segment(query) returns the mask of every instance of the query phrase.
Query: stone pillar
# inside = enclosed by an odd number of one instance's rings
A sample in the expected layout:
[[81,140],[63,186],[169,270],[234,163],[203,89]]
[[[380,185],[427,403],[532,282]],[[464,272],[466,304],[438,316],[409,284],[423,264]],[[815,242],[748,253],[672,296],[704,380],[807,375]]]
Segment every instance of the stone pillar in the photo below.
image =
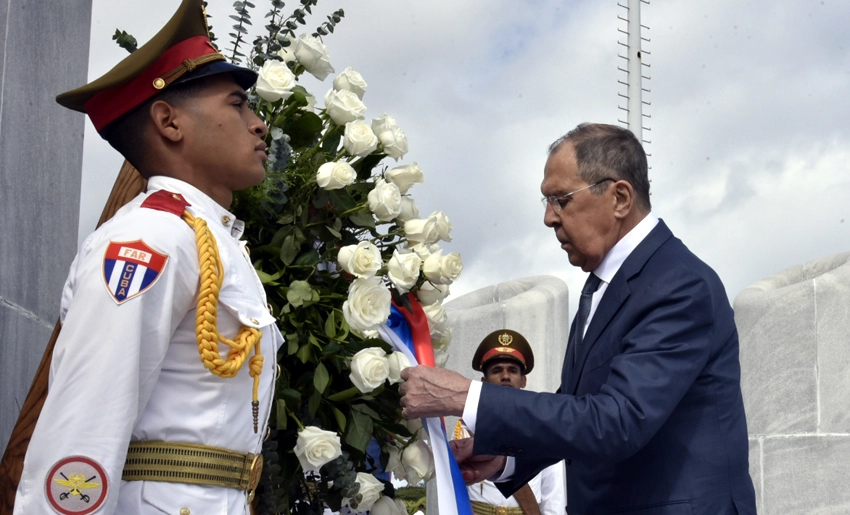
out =
[[[554,392],[560,385],[561,372],[571,323],[568,307],[568,287],[562,280],[552,276],[537,276],[505,282],[474,291],[446,303],[445,307],[453,333],[448,361],[444,366],[474,380],[480,380],[481,374],[472,370],[471,363],[474,353],[483,337],[495,330],[506,328],[518,331],[529,341],[534,354],[535,366],[528,378],[526,389],[543,392]],[[437,502],[436,481],[430,480],[427,486],[428,515],[438,514]],[[446,417],[447,430],[452,431],[457,417]]]
[[850,473],[850,312],[850,252],[829,257],[787,270],[757,283],[743,291],[734,301],[741,346],[742,385],[750,437],[750,468],[757,495],[759,513],[766,515],[824,514],[846,514],[850,505],[850,490],[846,486]]
[[58,2],[31,0],[7,0],[0,3],[0,214],[3,224],[0,252],[0,414],[0,456],[3,452],[57,318],[62,285],[76,250],[77,242],[84,125],[83,115],[68,111],[54,102],[56,94],[86,83],[92,0],[65,0]]

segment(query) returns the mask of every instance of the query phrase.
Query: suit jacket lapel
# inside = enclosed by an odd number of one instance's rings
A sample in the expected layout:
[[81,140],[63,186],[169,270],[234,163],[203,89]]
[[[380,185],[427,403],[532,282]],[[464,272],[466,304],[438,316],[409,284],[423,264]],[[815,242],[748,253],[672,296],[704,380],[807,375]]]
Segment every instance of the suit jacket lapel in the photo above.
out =
[[576,357],[576,365],[569,375],[567,386],[563,391],[574,395],[588,356],[591,350],[622,305],[630,295],[629,280],[640,272],[648,260],[672,234],[663,221],[659,220],[656,226],[625,260],[607,288],[591,320]]

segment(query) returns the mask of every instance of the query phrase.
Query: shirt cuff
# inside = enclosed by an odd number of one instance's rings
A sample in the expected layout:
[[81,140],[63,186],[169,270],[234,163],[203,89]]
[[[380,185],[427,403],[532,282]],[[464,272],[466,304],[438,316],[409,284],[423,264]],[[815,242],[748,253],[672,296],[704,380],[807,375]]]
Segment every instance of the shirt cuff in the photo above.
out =
[[470,385],[466,399],[462,416],[463,421],[470,433],[474,434],[477,420],[477,414],[482,386],[482,382],[478,381],[472,381]]
[[509,481],[512,477],[514,473],[515,469],[515,457],[507,457],[506,460],[505,466],[501,475],[497,478],[492,481],[496,483],[505,482]]

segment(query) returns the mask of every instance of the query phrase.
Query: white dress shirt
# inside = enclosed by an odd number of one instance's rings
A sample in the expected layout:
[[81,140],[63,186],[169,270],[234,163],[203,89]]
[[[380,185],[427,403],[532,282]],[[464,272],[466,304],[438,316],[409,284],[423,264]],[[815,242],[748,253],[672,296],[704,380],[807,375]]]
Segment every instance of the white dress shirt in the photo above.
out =
[[[246,453],[260,453],[273,398],[277,351],[283,340],[268,309],[264,290],[240,238],[242,226],[233,215],[195,187],[173,178],[151,177],[147,193],[142,193],[86,239],[71,267],[63,293],[60,314],[63,325],[51,361],[49,393],[30,442],[16,499],[15,514],[53,513],[44,489],[51,483],[46,477],[54,464],[70,456],[83,456],[101,465],[109,485],[105,502],[97,511],[98,515],[179,513],[206,514],[248,514],[246,492],[237,489],[175,483],[120,480],[129,442],[152,440],[209,445]],[[253,382],[246,363],[235,378],[224,379],[214,375],[201,363],[196,340],[195,317],[199,286],[199,260],[194,231],[177,215],[140,206],[157,189],[179,193],[192,205],[186,208],[193,216],[206,220],[216,240],[225,273],[219,299],[218,328],[223,337],[234,338],[242,325],[262,329],[261,349],[265,359],[260,380],[259,433],[254,432],[251,406]],[[148,289],[120,304],[112,297],[104,268],[105,252],[110,243],[140,241],[168,258],[157,279]],[[223,359],[230,348],[220,343]]]
[[[585,334],[590,325],[596,310],[609,284],[627,258],[656,226],[659,220],[651,211],[635,227],[619,240],[603,259],[599,266],[591,272],[602,280],[596,292],[592,295],[591,307],[584,330]],[[472,380],[465,403],[462,417],[467,427],[474,433],[477,419],[478,407],[482,386],[482,382]],[[495,481],[499,482],[508,480],[513,474],[515,466],[515,461],[513,457],[508,457],[503,474]]]

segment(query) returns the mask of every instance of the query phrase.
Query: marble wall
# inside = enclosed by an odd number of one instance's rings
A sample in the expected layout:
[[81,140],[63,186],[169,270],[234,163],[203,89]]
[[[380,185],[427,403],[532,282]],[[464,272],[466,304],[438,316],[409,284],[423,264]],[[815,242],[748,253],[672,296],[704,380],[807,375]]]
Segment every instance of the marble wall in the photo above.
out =
[[741,349],[742,383],[750,437],[750,467],[758,499],[759,512],[765,515],[826,514],[850,514],[850,489],[846,485],[850,470],[850,252],[814,261],[785,271],[763,280],[744,290],[735,300],[736,322],[740,333]]
[[0,232],[0,456],[4,450],[58,315],[61,288],[76,250],[84,128],[83,115],[66,110],[54,102],[57,94],[85,83],[87,74],[91,8],[91,0],[64,0],[60,2],[29,0],[0,1],[0,216],[3,222]]

